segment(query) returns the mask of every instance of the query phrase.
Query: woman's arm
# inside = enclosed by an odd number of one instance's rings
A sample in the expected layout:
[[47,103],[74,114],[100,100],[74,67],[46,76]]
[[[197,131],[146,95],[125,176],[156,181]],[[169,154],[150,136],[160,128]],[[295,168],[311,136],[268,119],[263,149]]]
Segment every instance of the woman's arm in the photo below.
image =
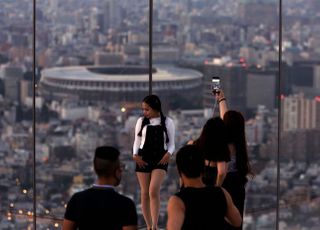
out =
[[168,216],[167,225],[167,230],[177,230],[181,229],[182,226],[184,221],[185,215],[185,207],[183,202],[179,197],[175,196],[171,196],[171,197],[168,202],[167,209]]
[[175,129],[174,125],[173,120],[167,117],[166,121],[167,135],[168,133],[169,142],[165,145],[167,145],[167,152],[162,158],[159,162],[158,164],[163,164],[161,165],[168,164],[170,160],[170,156],[172,156],[174,151],[175,151]]
[[174,153],[175,149],[175,127],[172,119],[167,117],[166,122],[167,132],[169,140],[169,142],[167,144],[167,152],[172,155]]
[[222,162],[217,162],[217,171],[216,186],[222,186],[224,180],[226,176],[227,172],[228,163],[224,161],[220,161]]
[[234,204],[230,195],[223,187],[222,190],[224,193],[226,199],[227,205],[227,209],[225,217],[228,223],[235,227],[240,227],[242,222],[242,219],[240,214],[238,210]]
[[222,120],[224,115],[228,110],[226,100],[224,93],[221,89],[219,92],[220,93],[216,95],[216,99],[219,106],[220,116]]
[[62,230],[75,230],[77,229],[77,225],[76,222],[70,220],[64,219],[63,222]]
[[146,162],[142,160],[142,157],[138,155],[138,153],[140,146],[142,138],[142,137],[138,135],[139,131],[140,131],[143,118],[139,118],[136,124],[135,129],[135,138],[133,146],[133,159],[139,166],[143,168],[143,167],[148,164]]
[[140,130],[143,118],[139,118],[137,121],[135,128],[135,134],[133,148],[133,155],[137,155],[138,153],[139,148],[141,143],[141,138],[142,140],[141,136],[138,136],[138,134]]

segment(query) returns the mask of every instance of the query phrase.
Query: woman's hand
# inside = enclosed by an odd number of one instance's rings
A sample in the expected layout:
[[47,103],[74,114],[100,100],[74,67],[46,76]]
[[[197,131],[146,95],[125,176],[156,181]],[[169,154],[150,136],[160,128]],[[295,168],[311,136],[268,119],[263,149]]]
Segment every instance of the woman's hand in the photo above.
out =
[[147,164],[148,166],[147,162],[143,161],[141,156],[135,154],[134,156],[133,154],[133,159],[137,164],[139,167],[144,168]]
[[216,100],[219,101],[224,98],[225,100],[225,96],[224,93],[222,89],[220,89],[218,94],[217,92],[215,95]]
[[193,140],[189,140],[187,143],[187,145],[193,145],[194,143],[194,141]]
[[158,164],[164,165],[169,163],[170,157],[170,153],[169,152],[165,153],[165,154],[159,162]]

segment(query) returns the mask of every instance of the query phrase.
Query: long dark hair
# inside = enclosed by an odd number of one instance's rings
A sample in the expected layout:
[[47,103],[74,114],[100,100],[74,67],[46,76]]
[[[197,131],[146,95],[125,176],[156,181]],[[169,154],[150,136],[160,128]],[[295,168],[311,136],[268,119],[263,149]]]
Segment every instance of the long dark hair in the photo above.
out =
[[225,125],[223,121],[220,117],[213,117],[215,118],[210,118],[205,124],[198,139],[197,140],[196,139],[194,144],[200,147],[204,154],[205,159],[209,160],[210,161],[220,160],[224,161],[226,155],[228,159],[229,153],[227,138],[227,131]]
[[234,144],[236,152],[236,164],[238,171],[244,178],[246,181],[246,176],[250,176],[252,177],[254,176],[248,157],[247,145],[245,133],[245,120],[243,116],[240,112],[232,110],[228,110],[224,115],[223,120],[225,123],[227,129],[228,139],[229,143]]
[[[161,104],[161,102],[158,96],[156,95],[152,94],[145,97],[142,102],[147,104],[149,106],[154,110],[158,112],[160,112],[161,125],[166,136],[166,143],[170,142],[169,141],[169,140],[167,132],[166,123],[165,125],[166,118],[163,114]],[[142,130],[146,125],[150,124],[150,120],[148,118],[144,117],[142,122],[140,130],[138,134],[138,136],[142,136]]]

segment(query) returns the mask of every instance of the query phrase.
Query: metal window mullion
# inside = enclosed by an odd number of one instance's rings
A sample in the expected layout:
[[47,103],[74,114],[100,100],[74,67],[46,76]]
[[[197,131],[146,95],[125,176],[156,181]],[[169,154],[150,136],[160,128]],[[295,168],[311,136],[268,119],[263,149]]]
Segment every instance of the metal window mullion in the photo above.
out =
[[152,37],[153,33],[153,0],[149,0],[149,94],[152,94],[152,72],[153,66],[152,67],[153,62],[152,55],[153,35]]

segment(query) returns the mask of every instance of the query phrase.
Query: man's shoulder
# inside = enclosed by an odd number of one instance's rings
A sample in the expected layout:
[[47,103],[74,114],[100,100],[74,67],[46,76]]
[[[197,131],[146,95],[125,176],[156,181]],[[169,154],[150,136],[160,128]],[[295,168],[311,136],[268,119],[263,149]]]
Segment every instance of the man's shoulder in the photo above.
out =
[[129,207],[130,206],[135,206],[133,200],[126,196],[121,194],[116,191],[112,189],[99,190],[90,188],[76,193],[71,196],[70,203],[85,203],[89,201],[93,201],[98,202],[98,201],[103,202],[109,202],[110,205],[111,203]]
[[122,194],[118,193],[117,192],[118,199],[127,204],[134,204],[133,200],[130,198]]
[[90,188],[74,193],[71,197],[71,199],[80,199],[86,196],[90,193],[91,188]]

